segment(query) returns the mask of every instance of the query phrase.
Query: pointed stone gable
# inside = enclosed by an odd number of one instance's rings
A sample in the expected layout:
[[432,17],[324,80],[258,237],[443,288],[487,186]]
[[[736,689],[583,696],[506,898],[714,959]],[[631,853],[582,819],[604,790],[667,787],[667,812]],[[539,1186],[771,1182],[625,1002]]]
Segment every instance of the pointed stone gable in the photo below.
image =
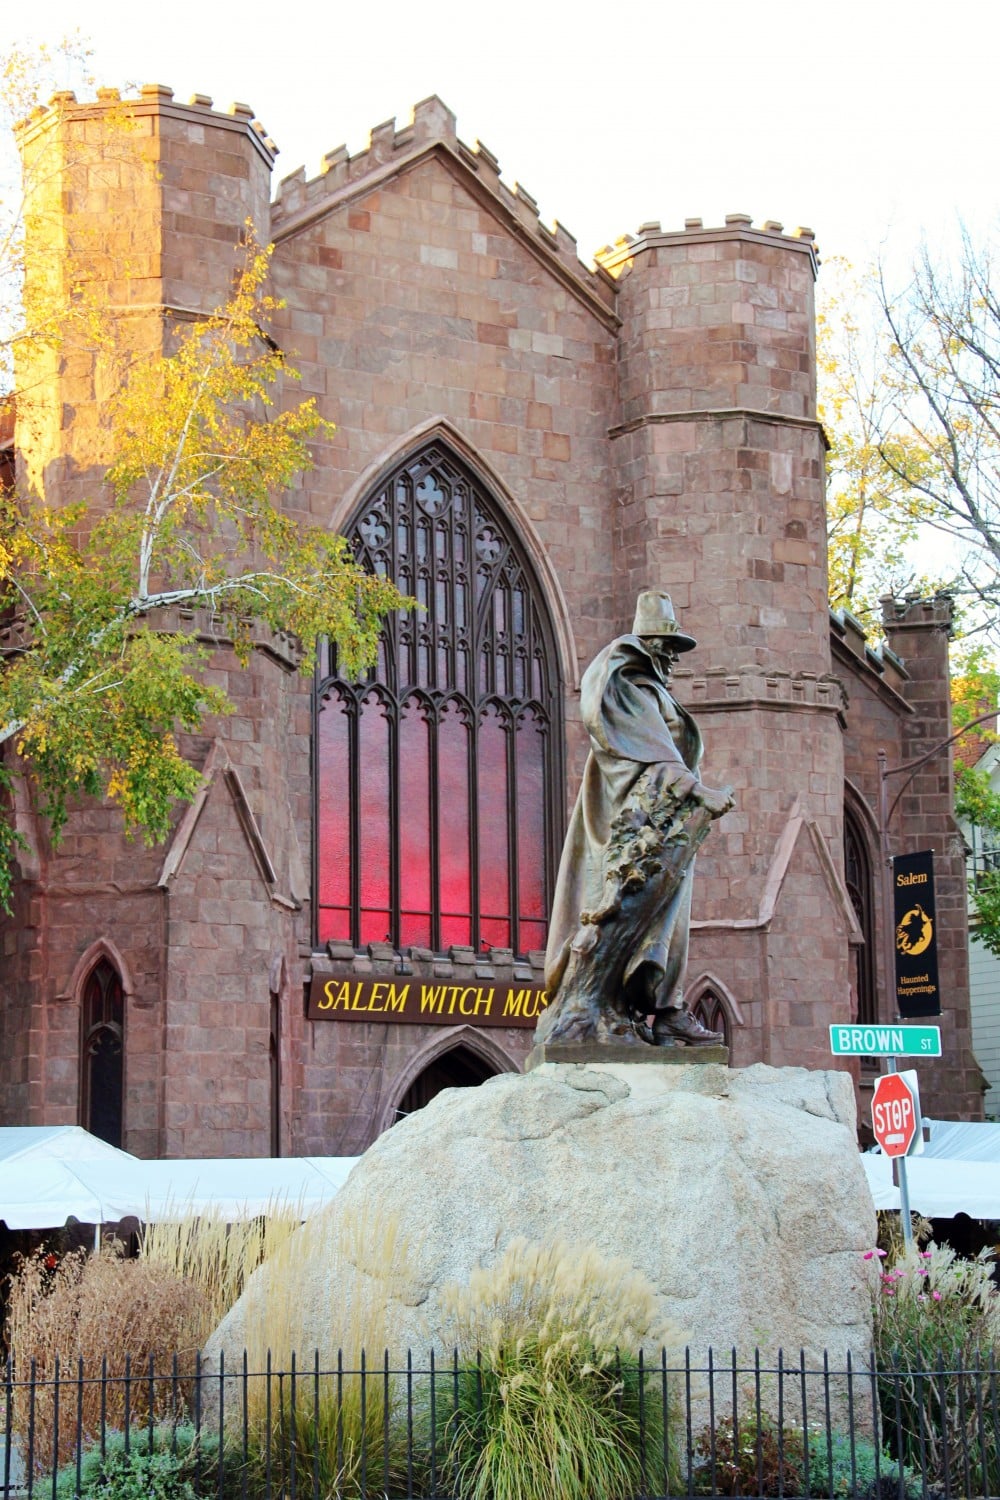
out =
[[[495,221],[608,326],[616,325],[613,280],[603,270],[590,271],[578,257],[576,239],[557,221],[550,230],[540,219],[537,202],[519,182],[512,189],[501,179],[500,164],[491,151],[479,142],[470,148],[457,137],[455,115],[434,95],[415,106],[411,124],[397,130],[393,119],[373,128],[368,149],[351,157],[343,146],[325,156],[322,174],[308,181],[302,168],[281,181],[272,209],[271,234],[278,245],[330,214],[347,210],[349,228],[367,229],[365,200],[433,157]],[[457,265],[457,249],[431,243],[425,246],[425,264],[450,268]]]

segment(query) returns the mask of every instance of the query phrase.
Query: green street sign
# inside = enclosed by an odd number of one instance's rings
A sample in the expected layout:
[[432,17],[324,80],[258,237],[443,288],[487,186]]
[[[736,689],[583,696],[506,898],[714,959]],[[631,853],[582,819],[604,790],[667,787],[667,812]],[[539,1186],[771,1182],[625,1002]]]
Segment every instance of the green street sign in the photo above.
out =
[[940,1027],[928,1025],[868,1025],[856,1024],[842,1025],[830,1024],[831,1047],[833,1055],[890,1056],[912,1056],[941,1057]]

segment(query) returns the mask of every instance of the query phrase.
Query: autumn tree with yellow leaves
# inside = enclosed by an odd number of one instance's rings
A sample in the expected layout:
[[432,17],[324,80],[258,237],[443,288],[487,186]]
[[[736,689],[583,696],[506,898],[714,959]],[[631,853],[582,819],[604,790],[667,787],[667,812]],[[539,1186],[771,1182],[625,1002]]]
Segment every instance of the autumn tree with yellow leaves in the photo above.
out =
[[[293,633],[303,645],[303,669],[310,670],[319,638],[334,639],[344,671],[360,672],[374,657],[382,617],[405,602],[390,583],[359,568],[342,537],[294,523],[282,510],[281,495],[311,463],[309,443],[331,431],[310,399],[294,406],[276,398],[297,377],[266,331],[276,305],[267,292],[268,250],[255,242],[251,225],[237,254],[233,295],[215,313],[176,332],[171,349],[122,362],[119,386],[102,413],[112,461],[90,500],[69,506],[48,505],[44,492],[0,494],[0,617],[7,627],[0,667],[0,790],[9,792],[13,774],[25,774],[37,807],[58,839],[70,799],[80,794],[109,798],[119,804],[126,828],[153,843],[168,834],[177,800],[195,796],[202,776],[182,753],[177,733],[198,729],[207,714],[227,712],[229,700],[200,673],[205,652],[190,635],[166,628],[166,610],[211,610],[244,661],[260,628]],[[18,341],[90,336],[114,344],[114,328],[97,326],[98,310],[80,299],[59,317],[33,322],[16,299],[24,278],[17,202],[8,203],[7,325],[5,349],[17,351]],[[18,838],[5,796],[0,796],[0,903],[9,906]],[[28,89],[21,87],[14,102],[23,109]]]

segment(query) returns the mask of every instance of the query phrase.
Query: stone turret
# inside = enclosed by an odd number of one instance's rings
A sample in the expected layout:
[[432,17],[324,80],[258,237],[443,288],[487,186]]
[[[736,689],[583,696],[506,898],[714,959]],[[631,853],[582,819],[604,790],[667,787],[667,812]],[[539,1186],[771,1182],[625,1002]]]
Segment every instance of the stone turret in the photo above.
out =
[[262,243],[268,240],[270,175],[276,149],[256,125],[250,107],[237,103],[225,115],[212,109],[209,97],[196,94],[188,105],[175,101],[171,89],[151,83],[133,100],[122,102],[115,89],[100,90],[96,102],[80,103],[72,92],[61,92],[19,128],[28,197],[25,254],[27,303],[43,320],[57,315],[61,297],[93,312],[100,321],[100,338],[91,320],[82,339],[63,326],[61,342],[29,344],[21,352],[17,374],[20,471],[24,480],[52,504],[94,499],[93,484],[108,459],[107,424],[99,409],[120,379],[120,362],[132,353],[160,347],[174,324],[213,311],[229,294],[240,239],[251,221]]
[[[909,783],[905,774],[890,779],[890,807],[902,791],[890,825],[890,845],[893,853],[933,850],[937,915],[939,980],[942,999],[942,1058],[921,1063],[920,1076],[924,1113],[945,1113],[962,1118],[977,1118],[981,1109],[981,1076],[972,1051],[971,1014],[969,1004],[969,947],[964,839],[954,817],[954,748],[949,746],[918,769]],[[890,756],[890,766],[916,760],[948,738],[952,732],[948,656],[954,613],[953,600],[947,594],[933,597],[882,600],[884,630],[892,651],[906,663],[905,697],[915,712],[903,720],[898,762]]]
[[668,588],[685,626],[700,642],[690,673],[677,670],[678,693],[697,714],[707,745],[706,778],[735,785],[739,802],[700,854],[694,911],[696,927],[689,973],[695,985],[710,946],[712,974],[734,997],[743,995],[763,1061],[828,1063],[827,1022],[850,1013],[847,944],[853,920],[843,886],[840,824],[843,792],[842,691],[833,677],[825,607],[827,589],[823,434],[816,416],[813,289],[817,260],[811,231],[788,235],[773,221],[756,230],[747,214],[733,214],[717,229],[692,219],[676,234],[649,223],[598,257],[620,286],[619,423],[611,435],[617,474],[618,612],[623,623],[641,586]]
[[[5,1119],[68,1124],[81,1119],[83,995],[89,972],[102,956],[111,962],[123,987],[124,1145],[140,1155],[268,1155],[289,1148],[291,1093],[278,1097],[279,1075],[288,1089],[299,1065],[292,1055],[297,1017],[291,998],[298,975],[294,922],[304,884],[287,796],[288,694],[299,658],[289,640],[268,639],[242,667],[218,621],[190,612],[158,617],[162,628],[191,632],[213,647],[211,679],[229,691],[236,711],[183,740],[185,752],[206,776],[204,786],[177,824],[164,850],[125,844],[116,809],[93,801],[73,809],[60,846],[54,849],[23,796],[18,825],[31,835],[31,857],[21,857],[15,951],[5,950],[0,1050],[13,1058],[0,1097]],[[26,230],[27,297],[45,312],[67,296],[99,317],[65,325],[61,341],[25,348],[18,367],[17,442],[20,483],[52,507],[79,501],[98,509],[107,494],[103,473],[111,456],[106,405],[128,360],[168,347],[175,327],[212,312],[228,298],[247,222],[268,243],[270,174],[276,149],[242,103],[221,114],[203,94],[181,105],[163,85],[149,85],[125,104],[109,89],[87,104],[64,92],[22,126],[19,137],[30,193]]]

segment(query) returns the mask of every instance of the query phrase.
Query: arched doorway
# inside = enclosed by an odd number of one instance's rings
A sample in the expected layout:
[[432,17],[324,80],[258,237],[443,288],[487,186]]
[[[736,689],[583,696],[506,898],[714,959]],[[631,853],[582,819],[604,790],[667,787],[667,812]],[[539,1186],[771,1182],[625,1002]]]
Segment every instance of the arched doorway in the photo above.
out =
[[396,1109],[396,1118],[401,1119],[427,1105],[436,1095],[449,1088],[477,1087],[497,1072],[485,1059],[463,1046],[457,1046],[433,1059],[409,1086]]

